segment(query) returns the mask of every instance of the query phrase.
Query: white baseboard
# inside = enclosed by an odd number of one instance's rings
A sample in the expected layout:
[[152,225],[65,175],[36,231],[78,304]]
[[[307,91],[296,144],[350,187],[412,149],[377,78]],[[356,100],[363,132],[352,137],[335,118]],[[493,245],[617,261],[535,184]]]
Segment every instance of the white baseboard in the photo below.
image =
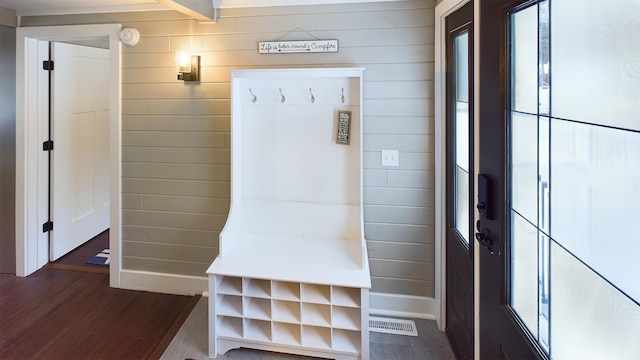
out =
[[[187,276],[171,274],[129,270],[122,270],[120,275],[120,287],[124,289],[183,295],[208,294],[208,277]],[[404,295],[369,292],[369,313],[373,315],[380,315],[426,319],[435,319],[435,298]]]
[[208,290],[208,280],[206,276],[200,277],[179,275],[162,273],[128,270],[122,270],[120,276],[120,287],[124,289],[154,292],[181,295],[190,295],[201,294]]
[[405,295],[391,294],[370,292],[370,302],[369,313],[373,315],[381,315],[403,317],[426,319],[435,319],[435,298]]

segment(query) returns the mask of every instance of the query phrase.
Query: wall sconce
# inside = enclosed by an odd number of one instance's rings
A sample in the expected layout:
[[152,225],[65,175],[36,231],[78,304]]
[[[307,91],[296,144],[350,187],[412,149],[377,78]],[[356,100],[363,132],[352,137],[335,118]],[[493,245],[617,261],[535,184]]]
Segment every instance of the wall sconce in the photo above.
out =
[[178,72],[177,79],[185,81],[193,81],[200,82],[200,56],[196,55],[192,55],[187,52],[182,51],[177,53],[176,59],[177,71]]

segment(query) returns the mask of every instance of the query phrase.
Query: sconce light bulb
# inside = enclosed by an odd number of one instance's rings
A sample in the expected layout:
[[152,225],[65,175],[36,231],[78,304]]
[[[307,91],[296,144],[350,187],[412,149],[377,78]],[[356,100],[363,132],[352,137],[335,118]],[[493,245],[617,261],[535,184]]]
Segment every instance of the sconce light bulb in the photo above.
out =
[[190,67],[190,62],[191,58],[187,52],[185,51],[180,51],[178,55],[178,61],[180,68],[186,68]]

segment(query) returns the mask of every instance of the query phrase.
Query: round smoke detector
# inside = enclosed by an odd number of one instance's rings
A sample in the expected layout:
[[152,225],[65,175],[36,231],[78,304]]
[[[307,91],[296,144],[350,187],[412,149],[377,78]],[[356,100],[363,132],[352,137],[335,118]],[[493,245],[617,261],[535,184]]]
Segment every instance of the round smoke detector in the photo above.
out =
[[138,30],[133,28],[126,28],[121,30],[120,35],[120,39],[123,43],[127,45],[132,46],[136,45],[139,41],[140,39],[140,35]]

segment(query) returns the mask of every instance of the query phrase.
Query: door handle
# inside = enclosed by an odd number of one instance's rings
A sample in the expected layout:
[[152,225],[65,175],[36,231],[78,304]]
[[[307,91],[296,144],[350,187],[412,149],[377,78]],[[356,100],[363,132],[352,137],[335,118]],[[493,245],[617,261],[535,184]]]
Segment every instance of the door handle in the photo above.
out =
[[475,237],[478,242],[488,250],[491,255],[495,254],[493,247],[493,240],[490,232],[487,228],[482,228],[480,224],[480,219],[476,223],[476,227],[478,231],[475,233]]

